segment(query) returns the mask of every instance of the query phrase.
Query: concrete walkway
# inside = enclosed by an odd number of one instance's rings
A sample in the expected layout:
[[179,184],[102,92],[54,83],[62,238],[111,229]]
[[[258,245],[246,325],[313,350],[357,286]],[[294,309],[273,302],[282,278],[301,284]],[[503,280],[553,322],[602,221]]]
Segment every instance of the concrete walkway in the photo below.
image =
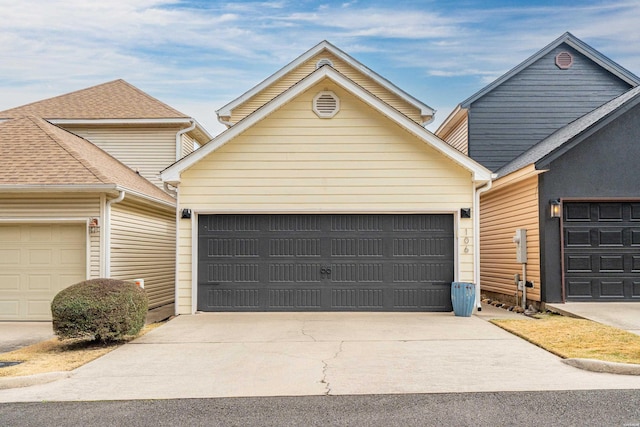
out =
[[550,304],[546,304],[546,307],[563,315],[587,319],[634,333],[640,335],[640,303],[634,302],[599,302],[595,303],[583,302],[567,302],[569,303]]
[[[466,318],[444,313],[213,313],[178,317],[140,338],[74,371],[70,377],[46,384],[0,391],[0,402],[144,399],[224,397],[470,392],[590,389],[640,389],[640,377],[589,372],[566,365],[557,357],[485,321],[491,314],[484,310],[478,315]],[[497,308],[504,315],[516,315]]]

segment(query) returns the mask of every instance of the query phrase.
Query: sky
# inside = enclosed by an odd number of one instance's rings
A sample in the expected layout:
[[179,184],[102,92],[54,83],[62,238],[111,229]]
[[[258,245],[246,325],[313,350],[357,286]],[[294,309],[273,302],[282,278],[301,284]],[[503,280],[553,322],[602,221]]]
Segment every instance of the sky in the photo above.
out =
[[455,106],[568,31],[635,74],[640,75],[640,1],[636,0],[459,0],[327,1],[289,0],[257,1],[153,0],[0,0],[0,110],[55,96],[121,78],[195,119],[214,136],[225,129],[217,120],[215,111],[236,98],[323,40],[327,40],[406,92],[437,110],[436,120],[427,128],[434,131]]

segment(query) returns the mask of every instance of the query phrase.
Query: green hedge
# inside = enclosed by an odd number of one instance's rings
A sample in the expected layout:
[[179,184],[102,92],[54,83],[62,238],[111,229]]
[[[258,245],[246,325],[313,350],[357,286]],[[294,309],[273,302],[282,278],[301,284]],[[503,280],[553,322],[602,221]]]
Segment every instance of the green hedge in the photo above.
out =
[[100,341],[117,341],[131,335],[136,335],[144,325],[148,307],[148,299],[145,291],[133,283],[112,279],[92,279],[71,286],[58,293],[53,300],[51,305],[54,333],[61,339],[79,338]]

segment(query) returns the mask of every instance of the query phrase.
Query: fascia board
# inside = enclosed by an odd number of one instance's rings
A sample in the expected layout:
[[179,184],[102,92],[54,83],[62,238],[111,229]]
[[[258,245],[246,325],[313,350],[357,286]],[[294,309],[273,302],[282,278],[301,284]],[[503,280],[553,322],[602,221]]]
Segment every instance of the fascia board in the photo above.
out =
[[327,41],[323,41],[297,58],[293,61],[242,95],[216,111],[217,117],[225,117],[230,116],[233,109],[246,101],[282,77],[320,52],[326,50],[339,58],[386,89],[420,110],[422,116],[433,116],[435,110],[402,90],[389,81],[367,67]]
[[125,124],[125,125],[132,124],[190,124],[195,120],[191,118],[142,118],[120,119],[58,119],[44,118],[49,122],[56,125],[67,125],[72,124],[83,125],[106,124],[112,125]]
[[223,133],[206,145],[164,170],[160,175],[162,180],[171,184],[179,184],[181,173],[249,128],[309,88],[325,78],[330,79],[411,133],[472,173],[475,182],[487,182],[491,180],[492,175],[490,171],[467,156],[461,153],[409,118],[396,110],[330,67],[322,67],[301,81]]
[[567,32],[524,61],[513,68],[491,83],[462,102],[461,103],[462,108],[469,108],[471,104],[523,70],[564,42],[602,67],[616,76],[620,78],[632,86],[637,86],[640,82],[640,78],[636,76],[616,63]]
[[83,185],[74,185],[70,184],[64,185],[30,184],[4,184],[0,186],[0,193],[32,193],[36,192],[59,193],[74,193],[81,192],[85,193],[89,192],[94,193],[111,193],[116,194],[120,191],[126,191],[127,194],[160,205],[168,207],[175,208],[175,203],[163,200],[120,186],[113,184]]

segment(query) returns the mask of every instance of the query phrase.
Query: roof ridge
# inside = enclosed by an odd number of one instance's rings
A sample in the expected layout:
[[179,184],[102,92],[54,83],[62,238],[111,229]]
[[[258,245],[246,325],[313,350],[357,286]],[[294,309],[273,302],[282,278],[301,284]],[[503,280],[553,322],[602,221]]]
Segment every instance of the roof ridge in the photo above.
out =
[[486,95],[500,85],[513,77],[522,71],[561,44],[565,43],[582,54],[603,69],[607,71],[621,80],[625,81],[629,86],[634,87],[640,85],[640,78],[627,69],[567,31],[557,38],[519,63],[473,94],[458,104],[463,108],[469,108],[471,104]]
[[90,141],[69,132],[41,118],[32,115],[25,117],[28,119],[44,132],[54,142],[73,157],[77,161],[89,172],[99,180],[104,183],[109,183],[109,179],[104,175],[84,158],[56,135],[51,132],[46,126],[42,126],[39,122],[41,120],[67,133],[71,136],[81,139],[93,145]]
[[167,108],[175,112],[177,114],[187,117],[189,116],[165,103],[157,98],[156,98],[137,87],[128,82],[123,79],[118,79],[108,83],[121,82],[137,92],[142,95],[153,101],[161,104]]

